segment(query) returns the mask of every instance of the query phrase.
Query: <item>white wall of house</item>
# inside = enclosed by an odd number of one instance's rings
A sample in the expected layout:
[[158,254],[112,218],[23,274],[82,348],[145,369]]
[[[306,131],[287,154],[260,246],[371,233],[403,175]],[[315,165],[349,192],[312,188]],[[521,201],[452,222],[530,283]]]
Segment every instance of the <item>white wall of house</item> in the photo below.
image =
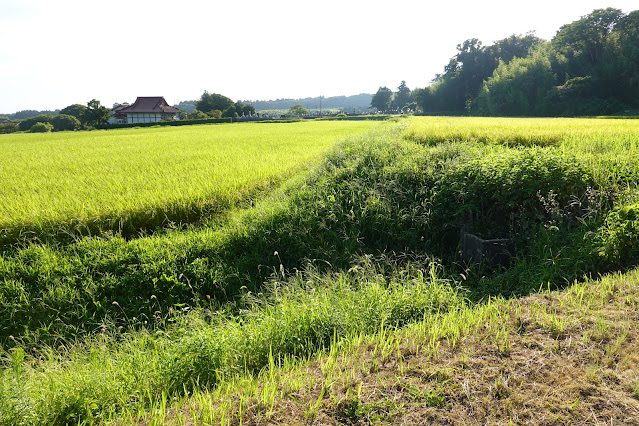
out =
[[170,118],[177,119],[175,114],[151,113],[127,113],[127,123],[139,123],[154,122],[158,122],[162,120],[162,118]]
[[140,123],[153,122],[157,122],[161,121],[162,117],[162,113],[127,113],[127,123]]

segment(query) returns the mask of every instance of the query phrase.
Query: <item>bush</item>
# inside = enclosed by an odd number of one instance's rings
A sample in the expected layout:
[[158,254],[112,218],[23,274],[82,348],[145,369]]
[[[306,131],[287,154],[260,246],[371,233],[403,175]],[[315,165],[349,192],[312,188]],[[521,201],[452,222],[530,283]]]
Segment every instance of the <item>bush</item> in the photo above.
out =
[[0,134],[6,134],[16,132],[18,129],[18,124],[11,122],[7,122],[5,123],[1,123],[0,126]]
[[53,125],[50,123],[44,122],[40,122],[35,124],[29,129],[29,132],[34,133],[44,133],[49,132],[53,130]]
[[187,115],[187,120],[204,120],[210,117],[205,113],[197,109],[192,112],[188,114]]
[[626,266],[635,264],[639,258],[639,204],[635,204],[617,209],[609,213],[604,224],[596,233],[595,238],[597,251],[600,258],[608,267],[617,266]]
[[53,115],[49,114],[43,114],[35,117],[29,118],[21,121],[18,125],[18,130],[23,131],[30,131],[30,130],[34,124],[43,122],[45,123],[49,123],[53,120]]
[[71,115],[63,114],[59,114],[52,119],[51,123],[53,126],[54,130],[59,131],[67,131],[76,130],[80,128],[81,124],[79,120],[75,117]]

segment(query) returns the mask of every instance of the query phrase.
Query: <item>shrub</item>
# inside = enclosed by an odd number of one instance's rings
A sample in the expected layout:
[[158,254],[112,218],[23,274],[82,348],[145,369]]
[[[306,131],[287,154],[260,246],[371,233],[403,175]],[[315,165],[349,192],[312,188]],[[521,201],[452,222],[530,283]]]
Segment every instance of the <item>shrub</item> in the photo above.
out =
[[59,114],[52,119],[51,124],[53,125],[53,129],[57,131],[65,131],[76,130],[80,128],[81,124],[79,120],[75,117],[71,115],[63,114]]
[[16,132],[18,129],[18,124],[11,122],[8,122],[0,124],[0,134],[6,134]]
[[50,123],[44,122],[40,122],[35,124],[29,129],[29,132],[34,133],[44,133],[49,132],[53,130],[53,125]]
[[34,124],[42,122],[49,123],[53,120],[53,115],[49,114],[42,114],[35,117],[29,118],[22,121],[18,124],[18,130],[23,131],[29,131]]
[[197,109],[187,115],[187,120],[203,120],[209,118],[206,113],[205,113]]
[[595,235],[596,247],[600,258],[607,266],[625,266],[636,263],[636,259],[639,259],[639,203],[617,209],[609,213],[603,226],[599,228]]

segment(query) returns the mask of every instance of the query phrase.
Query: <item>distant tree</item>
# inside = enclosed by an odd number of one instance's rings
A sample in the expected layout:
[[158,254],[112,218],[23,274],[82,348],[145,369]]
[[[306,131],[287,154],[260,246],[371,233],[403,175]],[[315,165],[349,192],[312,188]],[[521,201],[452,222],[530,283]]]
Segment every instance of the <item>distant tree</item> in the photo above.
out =
[[53,126],[51,123],[45,122],[38,122],[33,125],[29,130],[29,132],[34,133],[44,133],[49,132],[53,130]]
[[100,101],[93,99],[87,103],[87,108],[84,112],[82,116],[82,123],[87,126],[93,126],[100,125],[105,123],[109,120],[110,116],[110,112],[109,108],[101,105]]
[[68,106],[60,110],[60,114],[70,115],[76,118],[81,121],[83,115],[87,108],[85,105],[78,104],[74,104],[69,106]]
[[59,114],[53,118],[51,122],[55,131],[76,130],[81,127],[81,123],[75,116],[64,114]]
[[511,116],[523,116],[542,115],[547,112],[544,102],[554,85],[555,81],[550,58],[548,52],[540,49],[532,55],[525,58],[516,58],[507,64],[502,61],[491,77],[483,85],[477,100],[477,112],[484,115]]
[[402,111],[406,104],[412,101],[411,92],[409,88],[406,85],[405,81],[401,81],[401,83],[398,87],[398,91],[394,95],[392,102],[392,107],[397,110]]
[[406,103],[402,109],[402,113],[406,113],[413,112],[417,111],[418,107],[418,105],[415,101],[411,101],[411,102]]
[[222,117],[222,111],[215,109],[210,111],[209,111],[206,113],[207,117],[217,119]]
[[296,104],[292,106],[291,106],[287,112],[287,115],[294,116],[304,116],[308,115],[309,111],[301,104]]
[[609,37],[616,25],[624,16],[621,10],[612,8],[597,9],[573,23],[562,26],[552,41],[554,47],[568,58],[572,65],[569,71],[572,77],[584,76],[588,73],[591,67],[601,61]]
[[243,103],[239,101],[235,103],[236,113],[237,111],[238,115],[243,115],[245,116],[254,115],[256,112],[254,105],[244,104]]
[[0,123],[0,134],[6,134],[16,132],[18,129],[18,124],[13,122],[7,122],[3,123]]
[[385,112],[389,110],[393,94],[392,90],[384,86],[378,89],[378,90],[373,96],[371,100],[371,107],[381,112]]
[[49,114],[41,114],[41,115],[23,120],[18,124],[18,129],[21,131],[26,131],[30,130],[33,125],[37,123],[49,123],[53,120],[53,115]]
[[193,112],[196,108],[196,101],[182,101],[178,104],[173,106],[181,110],[184,110],[187,114]]
[[196,108],[202,112],[206,113],[212,110],[217,110],[224,111],[233,106],[234,102],[229,98],[220,94],[214,93],[208,93],[206,90],[201,97],[200,100],[195,102]]
[[221,116],[223,117],[230,118],[234,118],[238,117],[238,113],[236,112],[235,105],[233,104],[222,112]]
[[187,115],[187,119],[190,120],[203,120],[209,118],[209,116],[203,112],[199,110],[196,109]]
[[[32,118],[43,114],[42,112],[34,110],[23,110],[17,112],[13,114],[11,114],[11,118],[15,120],[21,120],[29,118]],[[24,129],[27,130],[29,129]]]

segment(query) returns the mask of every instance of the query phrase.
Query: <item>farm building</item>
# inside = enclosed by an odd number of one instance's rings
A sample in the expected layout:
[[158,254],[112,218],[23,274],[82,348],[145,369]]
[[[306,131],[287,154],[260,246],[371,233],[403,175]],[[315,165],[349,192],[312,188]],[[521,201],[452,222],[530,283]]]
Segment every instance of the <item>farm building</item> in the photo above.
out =
[[179,109],[170,106],[163,97],[138,97],[134,103],[117,111],[118,115],[122,116],[126,116],[125,123],[134,123],[157,122],[161,121],[163,119],[177,119],[178,117]]

